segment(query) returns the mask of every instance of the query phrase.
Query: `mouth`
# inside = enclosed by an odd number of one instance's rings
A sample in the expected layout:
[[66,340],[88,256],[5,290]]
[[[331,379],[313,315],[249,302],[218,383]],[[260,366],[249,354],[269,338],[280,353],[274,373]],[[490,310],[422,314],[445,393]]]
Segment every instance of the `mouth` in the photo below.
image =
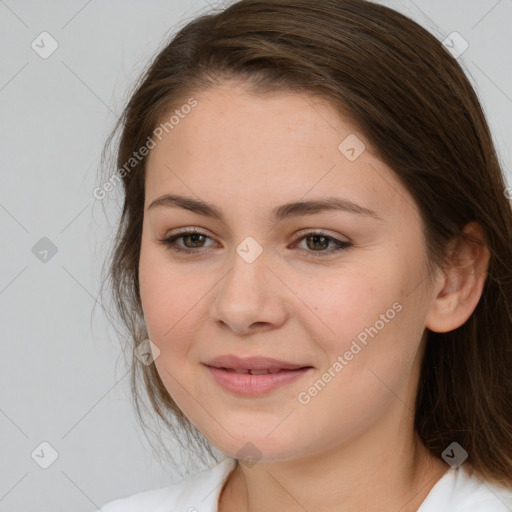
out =
[[[259,370],[255,369],[244,370],[244,369],[229,368],[217,367],[212,368],[217,368],[228,372],[232,372],[240,374],[261,375],[269,374],[273,374],[285,371],[295,371],[297,370],[277,369],[263,369]],[[302,368],[297,368],[300,369]]]
[[286,370],[295,370],[312,367],[310,365],[300,364],[285,361],[265,356],[253,356],[244,358],[229,354],[216,357],[204,364],[211,367],[241,373],[262,374],[259,372],[268,373],[275,373]]
[[304,365],[261,356],[245,358],[229,355],[218,357],[204,364],[215,382],[226,391],[238,395],[249,397],[265,395],[285,385],[296,381],[314,368],[310,365]]

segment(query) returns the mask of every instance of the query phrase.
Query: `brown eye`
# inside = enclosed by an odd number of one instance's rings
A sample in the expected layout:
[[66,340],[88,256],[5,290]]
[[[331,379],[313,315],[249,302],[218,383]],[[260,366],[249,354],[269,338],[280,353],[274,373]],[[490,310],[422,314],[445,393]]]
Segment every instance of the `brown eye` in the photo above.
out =
[[[308,252],[313,253],[319,253],[316,255],[321,256],[333,253],[341,250],[345,250],[352,246],[353,244],[349,242],[342,241],[327,235],[322,232],[311,232],[306,234],[299,239],[299,242],[305,240],[307,249],[304,249]],[[327,249],[331,243],[334,247],[331,249]]]
[[[310,235],[306,237],[307,243],[308,248],[314,250],[321,249],[319,250],[325,249],[327,248],[330,242],[330,241],[327,237],[320,235]],[[311,243],[308,242],[311,241]]]
[[[179,238],[181,238],[185,241],[186,240],[190,240],[193,248],[201,247],[200,243],[204,243],[205,236],[197,233],[187,235],[183,235]],[[185,245],[187,248],[191,248],[190,247],[186,242]]]
[[[206,235],[195,230],[189,230],[169,236],[161,241],[167,248],[175,252],[194,253],[199,254],[200,251],[194,249],[202,249],[206,240],[211,238]],[[183,247],[177,244],[178,239],[183,241]]]
[[[196,230],[190,230],[172,235],[160,241],[169,249],[175,252],[187,253],[191,255],[200,255],[203,251],[200,249],[208,248],[205,243],[210,237]],[[298,242],[306,241],[306,246],[303,250],[318,257],[325,256],[341,250],[345,250],[353,246],[351,242],[342,241],[332,237],[322,232],[310,232],[299,238]],[[182,246],[176,242],[182,239]],[[333,248],[328,249],[329,245]]]

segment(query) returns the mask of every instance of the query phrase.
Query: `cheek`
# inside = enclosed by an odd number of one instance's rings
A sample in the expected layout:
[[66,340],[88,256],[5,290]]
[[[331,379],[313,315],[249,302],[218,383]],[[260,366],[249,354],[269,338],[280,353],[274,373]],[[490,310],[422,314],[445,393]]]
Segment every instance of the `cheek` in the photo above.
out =
[[[194,334],[193,330],[198,321],[194,317],[194,307],[204,293],[200,293],[186,273],[180,272],[178,267],[169,265],[157,254],[142,250],[139,268],[139,276],[140,290],[145,322],[150,340],[158,347],[160,353],[154,362],[163,384],[172,398],[182,410],[190,400],[191,389],[184,390],[183,383],[190,383],[189,367],[185,363],[188,357]],[[196,293],[186,293],[190,290],[196,290]]]
[[368,335],[367,330],[376,324],[378,331],[389,330],[389,325],[394,322],[403,300],[400,283],[405,277],[392,268],[383,269],[361,264],[358,268],[352,265],[349,269],[341,269],[337,272],[332,272],[323,280],[316,277],[297,279],[296,291],[299,298],[303,297],[304,311],[303,319],[307,319],[309,329],[313,338],[321,339],[325,349],[330,353],[341,353],[349,349],[352,339],[357,338],[363,341]]
[[171,266],[160,253],[161,251],[147,248],[142,244],[139,268],[139,276],[140,292],[145,321],[148,331],[149,337],[163,350],[167,344],[167,340],[173,339],[175,334],[184,325],[180,320],[190,312],[197,301],[196,295],[187,291],[194,290],[193,279],[189,277],[176,266]]
[[424,329],[425,311],[421,301],[421,286],[411,293],[421,273],[419,265],[389,256],[378,260],[388,264],[351,266],[350,271],[340,270],[338,278],[324,282],[301,280],[297,295],[307,297],[306,303],[311,312],[303,316],[311,339],[325,353],[320,370],[336,375],[327,386],[331,391],[324,392],[318,401],[325,404],[332,400],[351,405],[358,415],[364,415],[369,402],[378,410],[378,404],[394,396],[390,389],[402,394],[402,387],[408,384]]

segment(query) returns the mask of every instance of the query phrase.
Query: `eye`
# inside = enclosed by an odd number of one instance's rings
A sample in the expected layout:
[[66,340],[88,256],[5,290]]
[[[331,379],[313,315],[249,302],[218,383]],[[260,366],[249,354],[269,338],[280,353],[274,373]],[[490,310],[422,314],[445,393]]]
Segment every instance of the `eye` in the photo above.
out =
[[[347,249],[353,245],[352,243],[340,240],[328,235],[320,229],[316,231],[311,231],[306,233],[298,239],[299,242],[306,241],[306,247],[311,250],[307,252],[320,253],[315,255],[322,256],[332,254],[332,253]],[[332,248],[328,250],[323,250],[331,244],[332,244]]]
[[[328,235],[321,230],[307,232],[299,238],[294,247],[298,245],[298,242],[306,241],[306,245],[307,249],[301,249],[314,254],[319,257],[343,250],[347,249],[353,245],[352,243],[340,240]],[[189,230],[174,234],[160,241],[169,249],[175,252],[187,253],[197,255],[205,251],[198,251],[205,247],[204,242],[208,239],[212,238],[194,228]],[[176,244],[178,240],[183,240],[185,247]],[[331,244],[331,249],[325,250]]]
[[[168,248],[173,251],[177,252],[190,253],[194,253],[198,254],[198,250],[194,250],[202,247],[203,240],[211,238],[196,229],[191,229],[170,236],[160,241]],[[182,239],[185,241],[190,241],[190,245],[186,242],[185,247],[181,247],[175,243],[178,239]]]

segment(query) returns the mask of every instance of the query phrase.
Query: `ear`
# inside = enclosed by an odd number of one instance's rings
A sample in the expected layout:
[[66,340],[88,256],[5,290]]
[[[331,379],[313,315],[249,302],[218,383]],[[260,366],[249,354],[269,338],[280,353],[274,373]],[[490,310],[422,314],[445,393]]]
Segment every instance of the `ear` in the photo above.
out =
[[439,273],[438,285],[435,289],[435,295],[430,309],[426,318],[426,327],[432,331],[441,333],[451,331],[463,325],[472,314],[480,299],[487,275],[490,253],[482,227],[477,222],[470,222],[465,226],[463,233],[470,237],[473,241],[461,237],[451,240],[448,248],[449,264],[448,268]]

